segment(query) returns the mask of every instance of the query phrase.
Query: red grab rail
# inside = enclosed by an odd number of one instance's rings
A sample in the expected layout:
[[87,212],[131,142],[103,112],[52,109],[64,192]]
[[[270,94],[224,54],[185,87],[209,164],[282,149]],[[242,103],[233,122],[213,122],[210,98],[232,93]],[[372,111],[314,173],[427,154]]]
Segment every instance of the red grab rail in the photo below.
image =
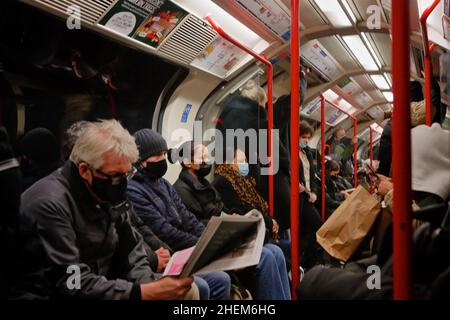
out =
[[411,218],[411,136],[410,121],[404,121],[410,118],[410,109],[403,106],[410,106],[410,91],[409,87],[410,71],[410,41],[409,0],[397,0],[392,2],[392,63],[394,106],[392,120],[392,162],[394,191],[393,208],[393,298],[397,300],[411,299],[411,249],[412,245]]
[[431,52],[435,46],[432,42],[430,45],[428,38],[427,25],[427,19],[437,6],[441,0],[435,0],[432,5],[425,9],[420,18],[422,36],[424,48],[425,78],[425,92],[426,114],[426,124],[431,127],[431,81],[432,73],[431,56]]
[[269,175],[269,212],[271,217],[273,217],[274,209],[274,186],[273,165],[273,161],[272,157],[273,151],[272,133],[273,129],[273,67],[271,62],[264,55],[260,55],[248,48],[244,45],[240,43],[229,35],[214,21],[212,17],[208,15],[204,19],[215,29],[218,34],[228,41],[232,43],[266,65],[268,69],[268,138],[268,156],[270,160]]
[[[370,157],[369,155],[370,161],[370,167],[373,168],[373,130],[371,126],[369,126],[370,134],[370,138],[369,136],[370,142]],[[370,177],[370,191],[372,194],[374,189],[373,186],[373,179],[371,174]]]
[[[320,93],[321,103],[321,215],[323,223],[325,220],[325,184],[326,180],[325,167],[325,151],[326,147],[325,138],[325,98],[322,93],[321,95]],[[329,152],[331,152],[331,148],[329,145]]]
[[292,298],[297,299],[296,290],[299,284],[299,222],[299,134],[299,124],[300,122],[299,107],[300,102],[299,97],[299,81],[300,71],[299,66],[300,62],[299,37],[299,0],[291,0],[291,129],[291,153],[290,157],[291,165],[291,199],[290,208],[291,250]]

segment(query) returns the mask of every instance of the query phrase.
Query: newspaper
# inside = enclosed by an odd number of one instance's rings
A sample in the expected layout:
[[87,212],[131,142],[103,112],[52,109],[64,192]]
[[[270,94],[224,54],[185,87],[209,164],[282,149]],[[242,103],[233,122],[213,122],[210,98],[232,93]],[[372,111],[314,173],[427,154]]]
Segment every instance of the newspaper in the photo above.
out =
[[211,272],[232,270],[245,268],[251,266],[257,265],[260,259],[265,235],[265,224],[262,214],[256,210],[252,210],[243,216],[222,214],[220,217],[212,217],[198,241],[196,245],[187,249],[179,251],[173,254],[163,274],[165,276],[189,276]]

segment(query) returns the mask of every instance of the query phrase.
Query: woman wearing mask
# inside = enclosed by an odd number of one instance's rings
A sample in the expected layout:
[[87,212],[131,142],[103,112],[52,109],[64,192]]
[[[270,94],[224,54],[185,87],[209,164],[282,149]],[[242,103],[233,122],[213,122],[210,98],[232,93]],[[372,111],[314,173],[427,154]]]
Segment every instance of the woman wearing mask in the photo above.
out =
[[242,150],[238,149],[234,153],[234,158],[232,164],[221,164],[216,166],[215,177],[212,183],[215,189],[219,192],[226,207],[231,211],[242,215],[253,209],[259,210],[264,216],[266,228],[266,240],[277,240],[279,227],[276,220],[270,218],[268,205],[264,198],[260,195],[256,189],[256,182],[254,178],[249,175],[249,166],[245,154]]
[[196,215],[196,217],[206,225],[211,216],[219,216],[222,211],[228,212],[223,203],[218,193],[205,178],[211,171],[212,167],[209,163],[210,159],[208,149],[203,144],[192,141],[187,141],[181,145],[178,151],[178,155],[181,159],[180,163],[182,167],[179,177],[173,186],[190,212]]

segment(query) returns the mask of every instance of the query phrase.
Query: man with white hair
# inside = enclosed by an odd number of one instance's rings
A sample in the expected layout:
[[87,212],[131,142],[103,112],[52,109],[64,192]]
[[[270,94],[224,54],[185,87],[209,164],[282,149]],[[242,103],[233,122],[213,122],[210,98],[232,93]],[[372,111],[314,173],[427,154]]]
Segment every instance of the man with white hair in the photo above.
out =
[[167,277],[156,281],[149,264],[142,238],[132,226],[130,219],[132,208],[126,196],[127,181],[134,175],[132,164],[138,160],[138,150],[132,136],[116,120],[105,120],[87,124],[77,140],[70,156],[70,160],[60,169],[35,184],[22,195],[21,216],[21,226],[23,234],[28,241],[24,252],[30,261],[20,270],[21,277],[15,290],[17,298],[66,298],[139,300],[144,299],[177,299],[198,297],[197,287],[192,286],[192,278]]

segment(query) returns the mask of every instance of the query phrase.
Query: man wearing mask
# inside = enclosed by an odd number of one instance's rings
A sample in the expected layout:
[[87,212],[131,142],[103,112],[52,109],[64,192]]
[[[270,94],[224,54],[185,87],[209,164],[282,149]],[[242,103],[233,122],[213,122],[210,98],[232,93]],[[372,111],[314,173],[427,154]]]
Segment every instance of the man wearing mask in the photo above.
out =
[[[167,170],[166,156],[168,149],[166,141],[160,134],[150,129],[141,129],[134,134],[139,150],[139,161],[137,165],[138,171],[128,185],[127,190],[128,196],[141,220],[163,241],[175,251],[185,249],[196,244],[205,227],[185,206],[173,186],[163,178]],[[230,291],[230,277],[224,272],[214,272],[199,276],[206,281],[209,287],[209,299],[218,300],[228,298]]]
[[134,175],[132,164],[138,159],[138,151],[132,136],[116,120],[106,120],[87,125],[77,140],[70,156],[70,160],[63,167],[35,184],[22,195],[21,216],[21,233],[29,240],[23,251],[30,261],[24,264],[21,276],[15,288],[14,298],[44,298],[115,299],[125,300],[198,298],[197,288],[192,286],[192,278],[167,277],[156,281],[150,266],[143,245],[142,238],[131,225],[130,214],[133,209],[127,199],[126,192],[127,181]]

